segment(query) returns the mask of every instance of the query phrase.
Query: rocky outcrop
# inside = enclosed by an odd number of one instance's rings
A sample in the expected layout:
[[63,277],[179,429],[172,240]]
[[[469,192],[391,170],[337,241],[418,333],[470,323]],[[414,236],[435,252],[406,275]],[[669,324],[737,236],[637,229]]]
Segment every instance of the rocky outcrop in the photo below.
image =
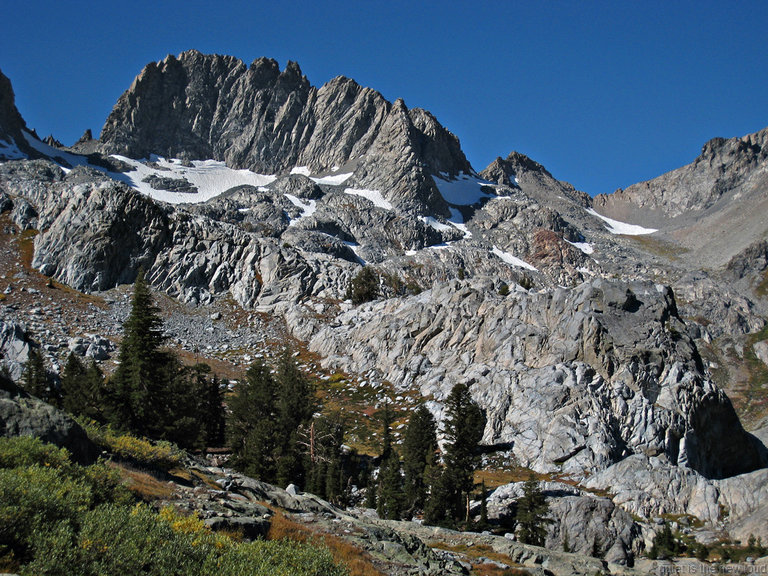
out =
[[52,406],[17,389],[13,390],[5,386],[0,386],[0,436],[10,437],[19,436],[31,436],[67,449],[72,453],[74,459],[81,463],[91,463],[95,460],[99,452],[98,448],[89,440],[84,430],[67,415]]
[[598,195],[593,201],[598,210],[604,209],[609,213],[618,213],[622,204],[629,204],[652,212],[656,211],[667,218],[676,218],[688,212],[703,211],[715,205],[725,193],[738,189],[768,162],[768,128],[756,133],[740,138],[714,138],[703,146],[700,156],[690,164],[649,181],[637,184],[609,195]]
[[[546,549],[561,550],[602,558],[612,563],[632,566],[642,547],[642,532],[630,514],[612,502],[609,498],[596,496],[570,485],[559,482],[541,482],[540,487],[549,507],[546,543]],[[494,490],[489,497],[487,505],[489,518],[503,523],[505,518],[515,516],[518,499],[523,496],[523,482],[503,485]]]
[[327,173],[336,168],[355,173],[350,183],[358,187],[378,189],[396,205],[423,213],[449,215],[447,208],[433,182],[430,174],[472,172],[455,136],[446,131],[429,113],[418,109],[408,110],[402,100],[390,105],[380,94],[341,76],[318,88],[312,87],[295,62],[289,62],[282,72],[275,61],[261,57],[249,66],[234,58],[189,51],[147,66],[119,100],[102,129],[100,149],[106,153],[117,153],[136,158],[157,154],[169,157],[224,160],[229,166],[265,173],[285,173],[295,167],[305,167],[315,173]]
[[31,344],[22,326],[14,322],[10,321],[0,320],[0,365],[7,370],[13,380],[19,380],[22,373],[24,364],[27,362]]
[[631,454],[664,454],[671,462],[690,467],[709,477],[724,477],[761,466],[761,454],[742,431],[728,398],[702,375],[701,359],[678,316],[671,290],[660,285],[596,280],[574,288],[539,294],[516,289],[508,297],[500,297],[486,280],[473,282],[440,284],[417,296],[366,305],[341,314],[332,325],[315,325],[289,316],[291,328],[325,358],[326,364],[362,373],[375,372],[401,389],[418,388],[423,396],[442,400],[457,381],[470,384],[474,397],[487,412],[485,443],[511,443],[518,461],[541,472],[559,471],[581,475],[605,468]]

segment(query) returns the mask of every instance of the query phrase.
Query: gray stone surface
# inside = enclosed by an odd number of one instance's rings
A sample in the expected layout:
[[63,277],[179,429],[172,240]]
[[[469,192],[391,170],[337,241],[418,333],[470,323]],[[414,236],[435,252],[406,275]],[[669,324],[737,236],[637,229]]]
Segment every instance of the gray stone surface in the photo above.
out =
[[54,407],[20,391],[10,391],[0,388],[0,435],[7,437],[24,436],[31,436],[67,449],[72,453],[74,459],[82,463],[90,463],[95,460],[99,452],[98,448],[89,440],[84,430],[67,415]]

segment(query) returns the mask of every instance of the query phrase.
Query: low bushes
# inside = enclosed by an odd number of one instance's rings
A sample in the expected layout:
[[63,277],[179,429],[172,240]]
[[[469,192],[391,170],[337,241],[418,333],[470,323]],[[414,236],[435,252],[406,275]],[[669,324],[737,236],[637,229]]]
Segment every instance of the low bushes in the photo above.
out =
[[327,549],[285,540],[242,543],[211,532],[195,516],[185,517],[171,510],[156,511],[144,504],[135,504],[121,483],[118,472],[101,463],[86,467],[71,463],[66,451],[26,438],[0,439],[0,569],[35,575],[78,575],[127,574],[200,576],[214,573],[221,576],[245,574],[262,575],[343,576],[347,571],[336,565]]

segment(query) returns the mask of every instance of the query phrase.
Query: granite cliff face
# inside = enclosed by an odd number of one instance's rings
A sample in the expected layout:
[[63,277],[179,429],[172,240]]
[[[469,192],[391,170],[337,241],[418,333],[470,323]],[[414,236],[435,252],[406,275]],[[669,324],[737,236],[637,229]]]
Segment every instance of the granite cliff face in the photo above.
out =
[[396,205],[421,212],[448,215],[447,208],[429,175],[443,173],[453,176],[471,170],[455,136],[443,128],[428,112],[418,109],[408,110],[401,100],[391,104],[375,91],[360,86],[349,78],[337,77],[318,89],[310,85],[297,64],[290,61],[282,72],[274,60],[260,58],[248,66],[233,57],[203,55],[193,50],[147,66],[120,99],[102,129],[100,150],[140,159],[155,154],[172,158],[224,160],[228,166],[270,174],[287,172],[301,166],[315,173],[330,173],[334,168],[353,172],[355,186],[386,190],[386,196]]
[[[450,387],[464,381],[488,416],[483,443],[532,469],[582,483],[583,489],[551,489],[556,518],[547,539],[555,547],[568,532],[578,549],[588,550],[596,529],[616,561],[628,561],[649,538],[628,513],[649,520],[662,513],[691,514],[714,524],[726,522],[721,506],[743,509],[729,517],[738,534],[757,524],[764,511],[749,495],[767,490],[765,447],[743,429],[729,397],[715,382],[720,362],[749,362],[768,313],[759,285],[768,265],[760,208],[765,200],[765,131],[742,139],[710,142],[695,164],[611,196],[594,199],[553,177],[541,164],[515,152],[475,175],[455,139],[427,112],[388,102],[378,93],[341,76],[315,89],[292,62],[282,72],[273,60],[258,59],[249,67],[234,58],[189,52],[147,66],[117,103],[97,142],[86,138],[70,151],[43,145],[24,133],[13,105],[0,112],[0,133],[28,140],[41,158],[0,162],[0,207],[17,229],[37,230],[31,267],[78,290],[97,293],[131,281],[142,266],[154,288],[198,308],[230,297],[243,309],[281,317],[288,332],[317,354],[325,367],[391,383],[399,393],[422,396],[439,419]],[[364,264],[380,273],[380,299],[357,307],[344,300],[348,285]],[[4,330],[4,351],[19,350],[20,329]],[[750,225],[735,233],[727,215],[737,215]],[[494,504],[500,516],[510,504],[501,490]],[[270,175],[257,181],[233,170],[243,168]],[[718,258],[710,257],[725,238],[734,240]],[[215,190],[206,178],[226,181]],[[586,527],[594,516],[602,528]]]

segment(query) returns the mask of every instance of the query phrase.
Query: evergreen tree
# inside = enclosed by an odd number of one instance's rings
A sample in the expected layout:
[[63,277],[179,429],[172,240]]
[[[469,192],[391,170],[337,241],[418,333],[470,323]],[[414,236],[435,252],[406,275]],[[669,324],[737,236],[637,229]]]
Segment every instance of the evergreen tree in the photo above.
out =
[[411,514],[424,507],[427,493],[426,471],[435,464],[435,453],[437,448],[436,424],[433,416],[425,406],[421,405],[415,411],[411,417],[405,432],[403,444],[403,465],[405,476],[405,502],[407,510]]
[[36,347],[30,347],[27,361],[22,376],[22,385],[26,392],[46,402],[57,404],[59,400],[57,392],[51,381],[42,355]]
[[124,325],[124,333],[119,352],[119,365],[111,380],[112,398],[109,417],[112,423],[119,428],[126,428],[136,433],[156,437],[160,436],[165,417],[164,410],[167,400],[167,390],[178,364],[173,355],[161,348],[164,341],[159,310],[154,303],[142,270],[140,270],[135,283],[131,311]]
[[388,519],[400,519],[404,508],[403,481],[400,465],[400,459],[396,450],[390,448],[388,457],[383,461],[380,467],[379,480],[379,490],[377,502],[377,510],[380,517]]
[[353,304],[357,305],[374,300],[379,296],[379,276],[372,267],[364,266],[351,281],[347,289],[346,298],[351,300]]
[[104,399],[104,375],[92,358],[87,367],[75,353],[70,353],[61,374],[61,384],[62,408],[69,413],[95,420],[101,420],[103,416],[102,411]]
[[302,485],[304,481],[305,471],[304,463],[299,445],[303,431],[307,430],[317,406],[313,394],[312,386],[298,368],[289,349],[285,349],[278,364],[277,375],[278,394],[277,399],[277,427],[279,443],[279,455],[277,473],[277,481],[283,485],[290,483]]
[[549,511],[549,507],[537,481],[532,474],[525,483],[522,496],[517,503],[518,538],[522,543],[540,546],[544,546],[546,535],[546,525],[549,521],[546,517]]
[[430,489],[430,493],[425,505],[424,512],[424,522],[430,525],[435,525],[453,528],[456,524],[452,506],[450,501],[455,495],[456,491],[453,485],[454,479],[443,467],[436,467],[427,473],[427,478]]
[[444,486],[450,489],[448,496],[449,509],[455,519],[469,520],[469,499],[474,487],[474,473],[479,463],[477,448],[482,437],[486,421],[484,413],[472,399],[467,385],[460,383],[454,386],[446,402],[446,418],[444,423],[445,447],[445,471]]
[[204,427],[204,444],[208,447],[216,447],[224,445],[225,441],[226,415],[225,415],[222,386],[221,382],[217,376],[213,375],[212,377],[205,380],[202,392],[203,398],[202,415]]
[[275,482],[277,472],[278,438],[275,384],[267,367],[260,360],[250,366],[244,378],[236,384],[234,394],[228,401],[229,415],[227,421],[228,442],[233,454],[233,465],[247,474],[267,482]]

